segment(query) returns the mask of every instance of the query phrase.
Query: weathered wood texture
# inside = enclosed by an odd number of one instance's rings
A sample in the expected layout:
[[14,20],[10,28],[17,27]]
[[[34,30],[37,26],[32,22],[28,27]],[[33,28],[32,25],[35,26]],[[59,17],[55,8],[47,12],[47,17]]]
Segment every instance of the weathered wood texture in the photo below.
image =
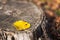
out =
[[[41,8],[37,8],[37,6],[30,2],[19,0],[21,1],[8,0],[7,1],[4,5],[3,1],[1,2],[0,3],[0,30],[1,28],[0,36],[1,36],[0,40],[33,40],[34,39],[33,36],[33,31],[35,31],[40,24],[42,20],[43,16],[43,13]],[[14,21],[16,21],[17,20],[23,20],[29,22],[31,24],[31,28],[28,29],[23,31],[17,31],[12,25]]]

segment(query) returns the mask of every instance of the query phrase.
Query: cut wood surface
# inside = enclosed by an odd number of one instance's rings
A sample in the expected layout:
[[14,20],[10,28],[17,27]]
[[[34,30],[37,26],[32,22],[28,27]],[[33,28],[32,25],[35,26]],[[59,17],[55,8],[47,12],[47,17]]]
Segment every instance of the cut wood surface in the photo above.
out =
[[[40,24],[42,20],[43,16],[43,14],[42,9],[37,7],[36,5],[31,2],[23,1],[19,0],[21,1],[17,1],[7,0],[7,3],[3,4],[4,3],[0,2],[0,27],[1,31],[2,35],[1,33],[2,37],[1,40],[33,40],[34,39],[33,36],[33,31],[35,31]],[[28,22],[32,25],[31,26],[29,29],[21,31],[18,31],[11,25],[16,21],[18,20],[23,20]]]

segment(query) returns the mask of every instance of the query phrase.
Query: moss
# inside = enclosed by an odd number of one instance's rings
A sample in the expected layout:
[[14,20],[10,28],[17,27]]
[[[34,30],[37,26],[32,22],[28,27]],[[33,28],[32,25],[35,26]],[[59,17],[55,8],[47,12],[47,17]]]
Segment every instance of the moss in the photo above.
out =
[[60,10],[57,10],[55,11],[58,16],[60,16]]

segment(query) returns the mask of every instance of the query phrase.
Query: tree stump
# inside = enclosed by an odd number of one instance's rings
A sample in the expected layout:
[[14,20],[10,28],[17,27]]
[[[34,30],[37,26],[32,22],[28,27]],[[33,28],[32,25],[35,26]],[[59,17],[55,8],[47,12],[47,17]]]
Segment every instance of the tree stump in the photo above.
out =
[[[1,28],[0,33],[0,40],[33,40],[34,39],[33,35],[33,31],[35,31],[40,24],[42,20],[43,16],[43,14],[42,9],[37,7],[36,5],[31,2],[25,1],[19,0],[21,1],[17,0],[18,1],[14,0],[16,1],[8,0],[7,1],[6,5],[5,3],[4,5],[1,1],[0,4],[0,30]],[[12,25],[15,21],[17,21],[18,20],[23,20],[29,22],[31,25],[32,26],[28,29],[21,31],[16,30]]]

